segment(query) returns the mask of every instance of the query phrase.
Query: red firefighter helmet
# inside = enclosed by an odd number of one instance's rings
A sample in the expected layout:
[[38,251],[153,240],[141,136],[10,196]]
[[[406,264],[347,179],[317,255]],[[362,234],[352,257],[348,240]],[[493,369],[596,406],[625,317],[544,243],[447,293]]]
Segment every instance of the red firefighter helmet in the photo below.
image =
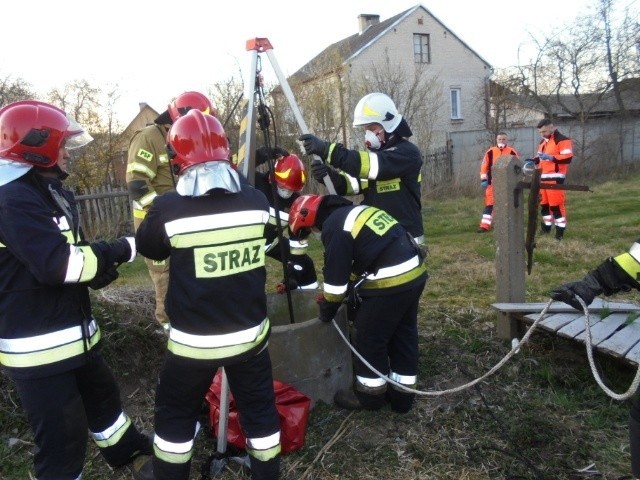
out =
[[185,115],[178,118],[171,128],[168,134],[168,149],[170,150],[171,160],[175,172],[179,175],[186,169],[194,165],[211,161],[229,161],[230,150],[227,137],[221,124],[216,117],[204,113],[199,110],[193,109]]
[[206,114],[216,116],[217,112],[207,97],[201,93],[194,91],[189,91],[181,94],[174,99],[168,106],[168,112],[172,122],[174,122],[179,118],[187,113],[189,110],[194,109],[198,110]]
[[306,174],[303,162],[294,153],[277,160],[274,167],[274,174],[276,182],[281,187],[294,192],[300,192],[303,188],[306,182]]
[[290,229],[293,234],[297,234],[302,228],[310,228],[314,226],[319,206],[323,198],[323,195],[301,195],[292,203],[288,216]]
[[0,156],[4,158],[47,168],[54,166],[57,162],[62,147],[69,136],[78,134],[84,131],[76,125],[70,130],[70,121],[63,110],[48,103],[32,100],[13,102],[0,109]]

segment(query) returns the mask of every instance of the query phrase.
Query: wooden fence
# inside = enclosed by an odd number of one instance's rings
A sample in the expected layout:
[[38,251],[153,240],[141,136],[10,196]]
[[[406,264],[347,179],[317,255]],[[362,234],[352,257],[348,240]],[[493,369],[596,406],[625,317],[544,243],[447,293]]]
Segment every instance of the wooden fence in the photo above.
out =
[[115,189],[110,186],[102,186],[88,189],[87,194],[77,195],[76,199],[80,215],[80,223],[87,239],[91,240],[113,238],[129,233],[133,233],[133,226],[131,204],[127,189]]

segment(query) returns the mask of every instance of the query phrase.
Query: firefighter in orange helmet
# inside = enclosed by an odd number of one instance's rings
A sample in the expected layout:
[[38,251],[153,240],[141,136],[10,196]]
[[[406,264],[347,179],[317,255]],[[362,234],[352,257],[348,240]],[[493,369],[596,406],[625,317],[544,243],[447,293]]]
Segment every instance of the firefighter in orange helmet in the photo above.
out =
[[246,436],[253,480],[275,480],[279,477],[280,427],[273,386],[272,367],[267,344],[271,329],[267,314],[265,254],[265,228],[269,219],[269,205],[266,197],[240,176],[229,160],[230,152],[226,135],[218,119],[194,109],[175,121],[168,134],[171,160],[178,177],[176,191],[163,194],[155,199],[136,233],[136,243],[141,254],[156,261],[171,257],[170,283],[167,295],[167,313],[171,322],[167,350],[156,391],[154,453],[154,472],[156,480],[188,480],[197,424],[203,400],[219,367],[224,367],[231,391],[238,407],[241,424]]
[[480,175],[481,185],[484,190],[484,201],[485,205],[477,232],[480,233],[488,232],[491,228],[493,216],[492,215],[494,203],[494,196],[492,172],[492,168],[495,162],[503,155],[512,155],[518,157],[517,151],[512,147],[507,145],[508,137],[505,132],[499,132],[496,137],[496,145],[491,147],[485,153],[481,162]]
[[[255,187],[265,194],[270,204],[270,220],[266,231],[267,237],[267,255],[276,260],[287,264],[288,282],[286,286],[284,280],[277,285],[277,292],[282,293],[287,289],[314,289],[318,288],[317,276],[314,263],[310,256],[306,253],[308,244],[306,239],[299,239],[288,230],[288,238],[278,234],[277,216],[280,221],[280,228],[288,228],[288,213],[293,202],[298,198],[306,183],[307,177],[303,162],[296,156],[279,147],[272,148],[262,147],[256,150],[256,164],[261,165],[275,159],[273,166],[273,173],[256,171],[255,176]],[[279,245],[281,237],[284,245]],[[278,211],[276,218],[276,207]]]
[[[559,132],[550,119],[546,118],[537,123],[537,127],[542,138],[539,144],[537,153],[533,160],[541,169],[541,183],[564,184],[568,169],[573,157],[573,149],[572,140]],[[541,234],[549,234],[555,223],[555,236],[556,240],[562,240],[567,224],[565,200],[566,196],[564,190],[540,189],[540,202],[542,219]]]
[[[200,92],[188,91],[177,96],[168,106],[166,110],[155,119],[153,123],[135,132],[129,143],[126,179],[132,205],[134,226],[137,229],[148,211],[151,204],[156,196],[175,189],[175,179],[170,165],[166,147],[168,130],[171,124],[191,109],[196,109],[208,114],[215,114],[215,110],[207,97]],[[162,261],[154,261],[144,258],[155,290],[155,316],[157,321],[165,330],[170,328],[164,305],[169,278],[169,259]]]

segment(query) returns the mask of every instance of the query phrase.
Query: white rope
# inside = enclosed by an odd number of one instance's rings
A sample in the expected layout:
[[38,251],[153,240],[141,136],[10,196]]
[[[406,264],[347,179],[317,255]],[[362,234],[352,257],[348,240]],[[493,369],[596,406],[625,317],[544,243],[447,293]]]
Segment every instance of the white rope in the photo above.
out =
[[[589,364],[591,368],[592,374],[596,382],[607,395],[616,400],[625,400],[631,397],[636,391],[640,382],[640,364],[634,378],[626,392],[622,394],[618,394],[609,389],[603,382],[597,371],[594,360],[593,355],[592,341],[588,309],[585,303],[577,294],[576,297],[583,308],[585,314],[586,336],[586,342],[585,342]],[[548,308],[548,305],[545,310]]]
[[[486,373],[480,377],[466,384],[446,390],[436,391],[424,391],[413,389],[391,379],[377,370],[361,356],[351,344],[333,318],[332,322],[339,334],[353,353],[368,368],[382,379],[404,391],[422,396],[431,396],[435,397],[459,392],[475,385],[496,372],[513,356],[519,352],[521,346],[525,344],[539,324],[546,316],[548,310],[553,301],[551,298],[538,317],[529,328],[521,340],[516,343],[515,337],[512,342],[512,348],[506,356]],[[623,394],[618,394],[607,388],[602,381],[597,371],[593,357],[591,333],[588,308],[579,296],[577,297],[584,310],[585,316],[587,357],[591,368],[592,374],[597,383],[606,394],[612,398],[618,400],[625,400],[631,397],[637,389],[640,382],[640,364],[632,382],[628,390]]]

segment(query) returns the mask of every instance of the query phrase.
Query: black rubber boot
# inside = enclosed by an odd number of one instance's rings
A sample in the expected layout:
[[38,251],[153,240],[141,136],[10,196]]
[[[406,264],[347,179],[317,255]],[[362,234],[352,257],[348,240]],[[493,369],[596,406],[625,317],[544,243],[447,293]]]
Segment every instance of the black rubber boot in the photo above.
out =
[[555,239],[559,241],[562,241],[565,229],[566,228],[560,227],[556,227],[555,235]]
[[397,413],[404,414],[409,412],[413,404],[416,394],[407,392],[400,390],[394,386],[390,385],[386,393],[386,398],[389,402],[393,411]]
[[149,455],[139,455],[130,462],[127,466],[133,476],[134,480],[155,480],[153,469],[153,456]]
[[267,461],[262,461],[250,456],[251,474],[252,480],[276,480],[279,478],[280,466],[280,455]]
[[380,391],[373,394],[358,392],[354,392],[353,389],[343,390],[338,390],[334,396],[334,403],[340,407],[349,410],[379,410],[384,405],[385,393],[386,387],[381,389],[375,389]]
[[546,225],[543,223],[541,223],[541,227],[540,234],[549,234],[551,231],[551,226]]

